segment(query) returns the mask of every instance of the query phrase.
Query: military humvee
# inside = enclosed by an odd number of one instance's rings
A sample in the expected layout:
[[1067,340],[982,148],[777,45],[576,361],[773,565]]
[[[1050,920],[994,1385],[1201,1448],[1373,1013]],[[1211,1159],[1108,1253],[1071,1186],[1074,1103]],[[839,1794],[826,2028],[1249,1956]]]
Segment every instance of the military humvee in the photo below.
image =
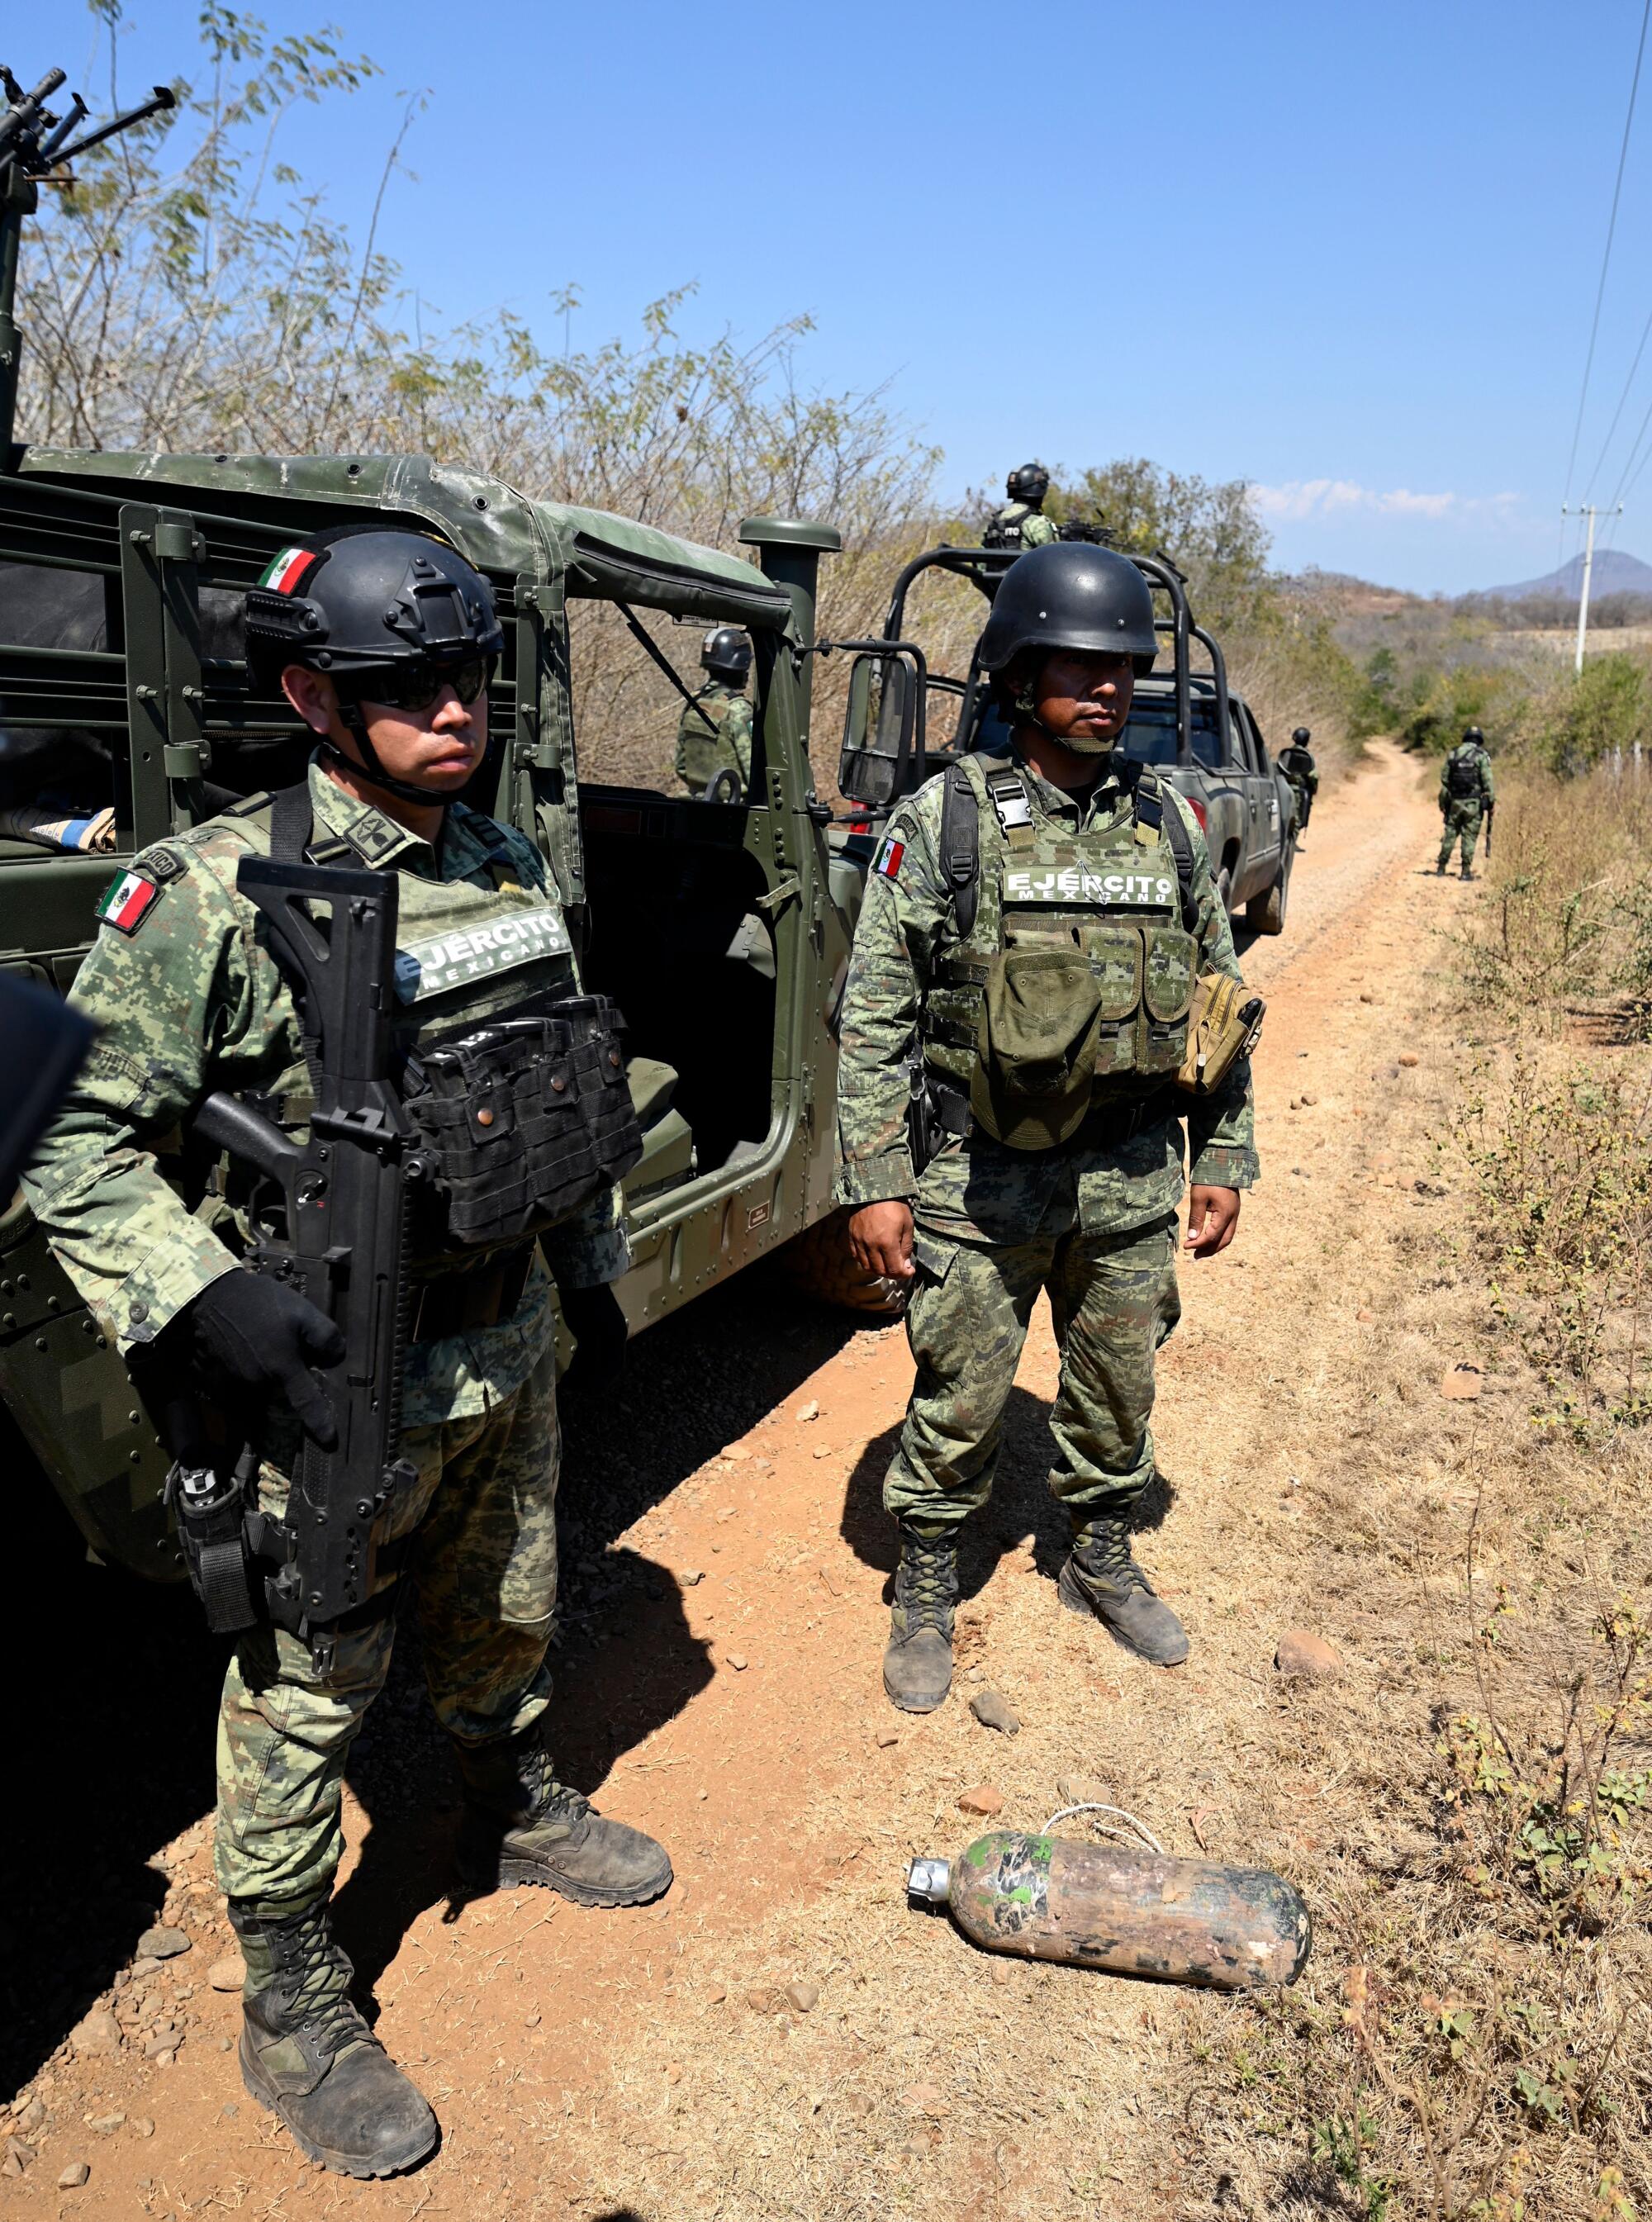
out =
[[[240,638],[239,599],[285,543],[363,515],[443,535],[490,579],[507,643],[488,708],[492,750],[467,799],[529,834],[550,861],[592,985],[615,996],[630,1025],[631,1085],[645,1133],[645,1155],[625,1183],[633,1266],[618,1291],[634,1333],[828,1219],[833,1164],[834,998],[840,995],[862,866],[826,848],[830,809],[814,795],[807,749],[818,564],[840,541],[831,525],[754,516],[740,530],[751,562],[595,511],[531,501],[506,484],[414,456],[251,457],[54,451],[12,443],[18,356],[11,294],[22,218],[34,207],[34,180],[0,120],[0,772],[7,795],[59,779],[113,813],[113,850],[54,852],[29,838],[0,838],[0,967],[66,991],[97,929],[93,906],[123,859],[246,795],[300,778],[308,749],[284,701],[250,685]],[[154,1579],[183,1572],[161,1497],[166,1459],[118,1359],[17,1197],[0,1218],[0,1397],[97,1553]],[[755,746],[751,793],[739,801],[704,800],[601,774],[600,751],[574,722],[578,615],[600,606],[640,632],[645,619],[744,626],[754,642]]]

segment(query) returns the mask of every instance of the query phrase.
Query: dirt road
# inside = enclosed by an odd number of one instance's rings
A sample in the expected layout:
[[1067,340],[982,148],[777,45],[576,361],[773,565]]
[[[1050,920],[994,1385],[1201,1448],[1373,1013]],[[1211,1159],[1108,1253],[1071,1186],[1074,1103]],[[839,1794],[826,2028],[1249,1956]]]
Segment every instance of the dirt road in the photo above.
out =
[[[958,1850],[978,1828],[956,1805],[971,1786],[994,1788],[1009,1824],[1040,1824],[1071,1780],[1101,1784],[1176,1849],[1277,1863],[1315,1899],[1323,1876],[1316,1814],[1341,1750],[1333,1695],[1285,1692],[1272,1663],[1282,1629],[1314,1628],[1363,1676],[1385,1676],[1357,1564],[1316,1546],[1348,1485],[1329,1453],[1363,1397],[1392,1265],[1382,1236],[1425,1210],[1431,931],[1473,894],[1427,875],[1436,821],[1413,764],[1383,747],[1317,811],[1283,940],[1253,945],[1244,961],[1271,1006],[1257,1072],[1264,1181],[1247,1202],[1234,1251],[1184,1273],[1185,1323],[1164,1355],[1159,1434],[1168,1498],[1139,1548],[1194,1635],[1187,1669],[1154,1674],[1055,1605],[1064,1535],[1044,1486],[1054,1353],[1041,1311],[1015,1390],[996,1498],[966,1543],[958,1693],[924,1721],[892,1713],[878,1683],[891,1539],[877,1493],[911,1371],[900,1331],[857,1332],[807,1314],[766,1283],[729,1290],[638,1345],[619,1411],[569,1413],[570,1613],[555,1718],[569,1777],[671,1846],[679,1880],[660,1906],[630,1914],[588,1914],[531,1891],[459,1906],[444,1896],[453,1777],[421,1709],[413,1631],[353,1771],[340,1924],[392,2049],[428,2089],[444,2126],[440,2154],[405,2182],[364,2187],[313,2172],[242,2091],[230,2044],[237,2004],[206,1972],[230,1948],[209,1871],[204,1803],[211,1659],[179,1620],[159,1680],[189,1693],[175,1729],[131,1693],[104,1692],[115,1788],[82,1796],[81,1827],[108,1832],[47,1923],[46,2039],[73,1968],[72,2012],[112,2007],[116,2024],[22,2068],[46,2112],[26,2174],[0,2181],[4,2213],[179,2216],[212,2203],[248,2215],[871,2216],[1178,2214],[1188,2194],[1188,2124],[1168,2110],[1166,2032],[1220,2004],[1076,1973],[989,1961],[902,1901],[908,1855]],[[118,1908],[126,1957],[139,1916],[176,1919],[193,1949],[119,1972],[70,1934]],[[1013,1741],[977,1726],[965,1701],[983,1685],[1004,1692],[1025,1723]],[[157,1850],[133,1836],[165,1817],[176,1832]],[[85,2187],[59,2190],[60,2173],[85,2162]]]

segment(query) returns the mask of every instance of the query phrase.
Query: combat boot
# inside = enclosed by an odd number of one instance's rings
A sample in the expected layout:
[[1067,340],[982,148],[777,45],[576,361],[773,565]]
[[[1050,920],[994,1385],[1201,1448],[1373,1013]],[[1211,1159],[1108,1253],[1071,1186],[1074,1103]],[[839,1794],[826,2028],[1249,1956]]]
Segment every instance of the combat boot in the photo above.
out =
[[1436,876],[1445,876],[1447,872],[1447,863],[1442,861],[1437,863],[1435,869]]
[[958,1590],[955,1532],[945,1529],[927,1535],[903,1522],[889,1642],[883,1668],[885,1692],[898,1709],[922,1714],[939,1708],[949,1692],[952,1679],[954,1607]]
[[1473,881],[1476,876],[1468,867],[1465,866],[1460,870],[1460,877],[1464,882]]
[[455,1855],[461,1875],[468,1886],[479,1892],[526,1884],[545,1886],[586,1907],[612,1908],[648,1903],[668,1891],[675,1877],[665,1848],[639,1830],[600,1816],[581,1793],[560,1783],[537,1728],[483,1745],[456,1748],[467,1798]]
[[1071,1611],[1095,1614],[1122,1645],[1152,1664],[1167,1666],[1181,1664],[1190,1653],[1187,1635],[1177,1615],[1156,1594],[1133,1556],[1127,1524],[1115,1518],[1095,1518],[1074,1523],[1073,1550],[1058,1577],[1062,1604]]
[[351,2000],[352,1964],[333,1940],[328,1905],[325,1901],[277,1920],[261,1920],[246,1909],[229,1908],[247,1968],[239,2061],[247,2092],[283,2121],[305,2156],[328,2169],[360,2178],[385,2177],[411,2167],[432,2150],[439,2136],[435,2115],[420,2092],[393,2062]]

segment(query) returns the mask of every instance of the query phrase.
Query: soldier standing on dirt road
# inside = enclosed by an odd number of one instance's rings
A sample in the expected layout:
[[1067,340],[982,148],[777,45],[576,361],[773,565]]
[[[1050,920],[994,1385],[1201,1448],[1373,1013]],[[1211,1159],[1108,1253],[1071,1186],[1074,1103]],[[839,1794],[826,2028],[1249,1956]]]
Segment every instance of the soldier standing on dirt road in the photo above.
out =
[[1310,729],[1301,725],[1294,730],[1290,744],[1282,751],[1278,760],[1278,767],[1292,788],[1297,799],[1298,838],[1307,829],[1320,778],[1309,744],[1311,736]]
[[1467,882],[1474,876],[1472,868],[1483,813],[1489,817],[1495,800],[1492,764],[1480,728],[1473,725],[1466,729],[1460,744],[1448,753],[1442,764],[1438,800],[1443,823],[1442,841],[1436,862],[1436,876],[1445,875],[1454,846],[1460,843],[1460,877]]
[[709,679],[684,708],[679,721],[675,768],[677,777],[692,795],[703,800],[712,779],[727,770],[738,780],[738,789],[729,800],[744,800],[751,787],[753,724],[753,707],[745,693],[753,659],[750,637],[738,627],[719,626],[705,635],[700,660]]
[[[240,860],[292,831],[294,854],[399,873],[397,992],[420,1039],[578,990],[569,935],[532,844],[455,800],[487,750],[487,685],[503,641],[487,582],[449,548],[418,532],[367,528],[286,550],[248,597],[249,656],[317,737],[305,784],[249,803],[142,853],[117,880],[73,995],[103,1031],[27,1183],[30,1202],[71,1277],[140,1371],[199,1382],[204,1402],[259,1399],[260,1507],[280,1517],[301,1425],[324,1447],[337,1429],[312,1365],[336,1363],[343,1345],[334,1323],[278,1278],[241,1268],[247,1229],[192,1214],[155,1152],[215,1088],[255,1095],[289,1127],[308,1120],[311,1085],[292,995],[235,882]],[[625,1327],[611,1288],[628,1260],[612,1189],[463,1274],[443,1254],[416,1259],[399,1450],[418,1477],[380,1548],[376,1592],[338,1629],[330,1662],[286,1629],[263,1624],[236,1641],[218,1723],[217,1870],[245,1957],[242,2077],[312,2161],[355,2176],[385,2175],[415,2163],[436,2144],[436,2118],[350,2001],[351,1966],[332,1938],[329,1906],[342,1848],[340,1795],[349,1748],[387,1675],[402,1572],[418,1597],[427,1684],[464,1779],[460,1871],[473,1889],[536,1881],[586,1905],[630,1905],[657,1897],[673,1880],[664,1849],[558,1783],[542,1735],[556,1587],[556,1501],[559,1448],[550,1264],[582,1357],[619,1359]]]
[[[1050,1484],[1072,1519],[1072,1552],[1059,1578],[1064,1604],[1096,1614],[1127,1648],[1166,1666],[1187,1656],[1186,1634],[1134,1560],[1131,1517],[1152,1478],[1154,1353],[1179,1318],[1175,1265],[1186,1120],[1192,1143],[1188,1249],[1203,1259],[1226,1248],[1256,1169],[1248,1062],[1241,1057],[1214,1094],[1194,1097],[1166,1084],[1183,1062],[1196,976],[1239,976],[1228,923],[1195,820],[1168,784],[1115,755],[1138,675],[1152,668],[1156,644],[1150,589],[1125,556],[1066,542],[1022,556],[1001,583],[979,653],[1014,738],[1008,759],[968,756],[895,810],[878,853],[856,932],[843,1015],[839,1083],[840,1201],[854,1207],[850,1238],[862,1268],[912,1282],[908,1327],[918,1375],[883,1495],[901,1539],[884,1687],[903,1710],[933,1710],[950,1688],[958,1528],[989,1496],[1004,1411],[1037,1296],[1049,1290],[1063,1372],[1051,1423],[1058,1453]],[[927,1167],[915,1164],[907,1116],[918,1054],[944,1139]],[[963,865],[973,832],[977,869]]]
[[1007,502],[996,512],[989,527],[989,544],[1025,550],[1054,542],[1058,537],[1056,524],[1042,513],[1050,483],[1049,472],[1040,464],[1030,463],[1011,471],[1006,483]]

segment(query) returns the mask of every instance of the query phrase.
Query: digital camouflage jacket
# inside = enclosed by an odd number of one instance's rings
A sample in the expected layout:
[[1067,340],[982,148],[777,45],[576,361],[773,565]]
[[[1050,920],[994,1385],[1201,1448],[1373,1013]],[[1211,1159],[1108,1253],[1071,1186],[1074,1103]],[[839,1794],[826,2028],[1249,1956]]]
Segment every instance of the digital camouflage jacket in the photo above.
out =
[[[695,694],[694,706],[685,704],[679,721],[675,767],[677,776],[694,796],[702,794],[712,778],[720,770],[731,767],[739,776],[742,797],[750,790],[754,717],[751,702],[745,694],[714,679]],[[707,718],[716,731],[707,730]]]
[[1017,500],[1007,504],[996,512],[995,521],[1008,535],[1014,533],[1023,550],[1052,543],[1058,538],[1058,530],[1052,520],[1025,502]]
[[[218,819],[143,852],[104,899],[102,927],[71,997],[100,1025],[100,1036],[24,1183],[28,1200],[71,1278],[125,1353],[152,1340],[208,1284],[237,1265],[236,1229],[216,1197],[192,1211],[166,1169],[179,1167],[182,1126],[210,1092],[269,1091],[302,1060],[291,992],[256,932],[256,912],[235,889],[241,857],[268,851],[268,814]],[[353,838],[354,863],[492,890],[490,863],[506,853],[518,882],[555,908],[542,858],[525,837],[456,803],[449,807],[438,851],[343,790],[313,763],[308,777],[317,830]],[[489,1329],[413,1346],[407,1355],[403,1419],[412,1426],[482,1413],[524,1380],[552,1332],[549,1283],[537,1263],[516,1315]],[[543,1237],[543,1255],[564,1287],[592,1286],[619,1278],[630,1260],[612,1190]]]
[[[1438,799],[1441,811],[1447,811],[1454,802],[1467,801],[1481,805],[1494,803],[1494,782],[1491,755],[1483,746],[1472,743],[1460,743],[1449,752],[1442,763]],[[1453,791],[1452,766],[1460,763],[1477,783],[1462,795]]]
[[[1183,1194],[1184,1151],[1190,1143],[1192,1182],[1237,1189],[1258,1177],[1249,1063],[1241,1061],[1221,1091],[1206,1099],[1161,1089],[1140,1131],[1121,1140],[1117,1106],[1091,1114],[1069,1142],[1046,1152],[1008,1149],[979,1131],[941,1151],[920,1179],[914,1172],[907,1130],[909,1064],[932,976],[959,943],[953,903],[937,863],[944,781],[935,777],[892,815],[857,926],[843,1008],[839,1083],[839,1202],[852,1206],[893,1198],[910,1201],[922,1226],[947,1237],[997,1243],[1029,1240],[1058,1180],[1076,1178],[1079,1221],[1085,1233],[1124,1233],[1171,1214]],[[1071,834],[1108,831],[1134,814],[1115,775],[1108,769],[1081,805],[1018,758],[1033,808]],[[1202,832],[1178,796],[1193,847],[1197,969],[1240,977],[1228,920],[1215,889]],[[983,839],[983,870],[993,851]]]

